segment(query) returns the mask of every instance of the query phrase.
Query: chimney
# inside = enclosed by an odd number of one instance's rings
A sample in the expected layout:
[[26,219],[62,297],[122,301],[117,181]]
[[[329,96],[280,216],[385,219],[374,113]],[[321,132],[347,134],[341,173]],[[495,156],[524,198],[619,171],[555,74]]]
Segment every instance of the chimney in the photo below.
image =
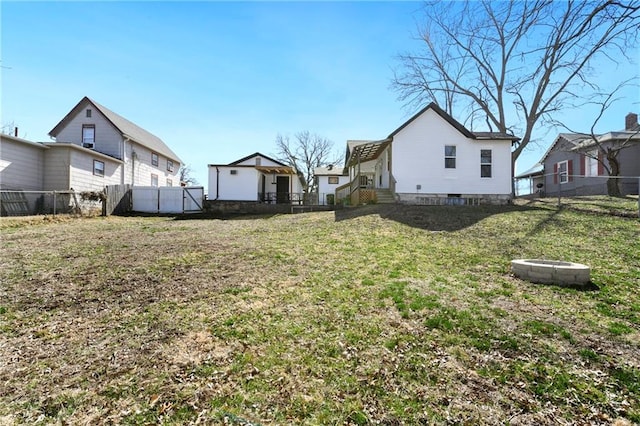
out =
[[17,126],[14,129],[14,135],[17,139],[18,135],[18,130],[19,130]]
[[625,130],[635,130],[638,126],[638,115],[634,113],[630,113],[626,115],[625,120]]
[[328,170],[330,170],[330,172],[333,168],[333,164],[329,164],[328,166]]

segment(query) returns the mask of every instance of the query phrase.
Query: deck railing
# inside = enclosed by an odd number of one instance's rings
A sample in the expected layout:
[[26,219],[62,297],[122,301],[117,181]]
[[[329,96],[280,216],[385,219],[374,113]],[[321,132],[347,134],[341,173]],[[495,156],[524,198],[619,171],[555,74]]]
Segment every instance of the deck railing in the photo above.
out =
[[316,193],[299,193],[277,192],[267,192],[265,193],[258,193],[258,200],[263,203],[274,204],[285,204],[308,205],[313,205],[318,204],[317,195]]

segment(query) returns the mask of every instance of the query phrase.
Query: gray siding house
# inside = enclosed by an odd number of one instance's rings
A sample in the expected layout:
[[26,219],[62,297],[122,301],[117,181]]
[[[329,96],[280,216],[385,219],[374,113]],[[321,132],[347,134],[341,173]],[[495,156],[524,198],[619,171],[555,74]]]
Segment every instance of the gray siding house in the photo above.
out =
[[181,160],[161,139],[85,96],[49,133],[57,142],[34,142],[10,135],[0,134],[0,190],[27,191],[63,191],[72,189],[76,191],[101,191],[106,185],[129,184],[137,186],[178,186]]
[[[546,196],[555,196],[559,194],[566,196],[597,195],[606,195],[608,173],[603,163],[608,164],[590,135],[571,133],[560,133],[540,161],[543,165],[543,189],[542,193]],[[621,195],[638,194],[638,176],[640,176],[640,127],[637,114],[631,113],[626,116],[624,130],[607,132],[596,136],[599,144],[604,148],[613,147],[624,147],[619,151],[618,158],[620,165],[620,176],[627,177],[620,180]]]
[[182,161],[161,139],[91,99],[85,96],[48,134],[59,143],[65,143],[103,154],[120,161],[122,165],[118,184],[131,184],[135,186],[179,186],[179,171]]

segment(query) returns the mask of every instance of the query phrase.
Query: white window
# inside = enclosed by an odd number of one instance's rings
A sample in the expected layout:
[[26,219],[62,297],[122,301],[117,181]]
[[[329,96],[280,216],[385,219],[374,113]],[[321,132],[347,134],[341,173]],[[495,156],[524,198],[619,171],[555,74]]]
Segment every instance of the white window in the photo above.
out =
[[157,187],[158,185],[158,175],[154,174],[151,174],[151,186],[153,186]]
[[588,153],[585,157],[585,171],[587,176],[598,176],[598,163],[597,159],[598,155],[598,151],[596,150]]
[[449,145],[445,145],[445,168],[451,168],[455,169],[456,167],[456,146]]
[[82,146],[86,148],[92,148],[94,147],[95,139],[95,126],[93,125],[83,125],[82,128]]
[[329,176],[328,179],[328,184],[338,184],[339,182],[339,177],[335,176]]
[[481,177],[484,178],[488,178],[492,177],[492,151],[487,149],[482,149],[480,157]]
[[169,172],[173,172],[174,171],[174,167],[173,162],[172,160],[167,160],[167,169]]
[[99,176],[103,177],[104,175],[105,170],[105,166],[104,162],[96,160],[94,160],[93,163],[93,173],[95,176]]
[[261,166],[261,157],[256,157],[255,160],[255,165],[257,166]]
[[159,163],[158,154],[152,152],[151,155],[151,162],[152,166],[153,166],[157,167]]
[[566,183],[569,181],[568,172],[568,163],[567,161],[563,161],[558,163],[557,171],[559,179],[559,182],[562,184]]
[[173,186],[172,181],[171,179],[167,179],[166,182],[166,186],[171,187]]

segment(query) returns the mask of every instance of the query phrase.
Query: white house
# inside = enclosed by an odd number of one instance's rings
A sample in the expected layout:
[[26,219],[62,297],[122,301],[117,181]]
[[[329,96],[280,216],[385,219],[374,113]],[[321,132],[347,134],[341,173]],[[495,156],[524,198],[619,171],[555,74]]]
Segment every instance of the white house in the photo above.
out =
[[318,167],[314,169],[314,174],[317,191],[317,202],[321,205],[330,205],[335,203],[335,195],[336,189],[345,184],[349,183],[349,177],[347,169],[342,166],[330,165],[326,167]]
[[247,201],[273,203],[283,203],[300,202],[303,191],[301,182],[296,171],[291,167],[260,153],[257,152],[228,164],[208,164],[208,199],[216,201]]
[[[131,184],[135,186],[180,186],[179,177],[180,159],[161,139],[91,99],[85,96],[48,134],[56,140],[56,144],[66,144],[81,148],[87,152],[99,153],[119,161],[117,184]],[[78,149],[69,152],[79,153]],[[63,167],[59,164],[55,167]],[[103,185],[97,189],[102,189]]]
[[347,148],[347,165],[351,182],[350,197],[353,203],[389,197],[396,202],[418,204],[506,203],[511,199],[511,146],[518,138],[509,134],[490,132],[472,132],[432,102],[391,133],[387,138],[376,141],[349,141]]

